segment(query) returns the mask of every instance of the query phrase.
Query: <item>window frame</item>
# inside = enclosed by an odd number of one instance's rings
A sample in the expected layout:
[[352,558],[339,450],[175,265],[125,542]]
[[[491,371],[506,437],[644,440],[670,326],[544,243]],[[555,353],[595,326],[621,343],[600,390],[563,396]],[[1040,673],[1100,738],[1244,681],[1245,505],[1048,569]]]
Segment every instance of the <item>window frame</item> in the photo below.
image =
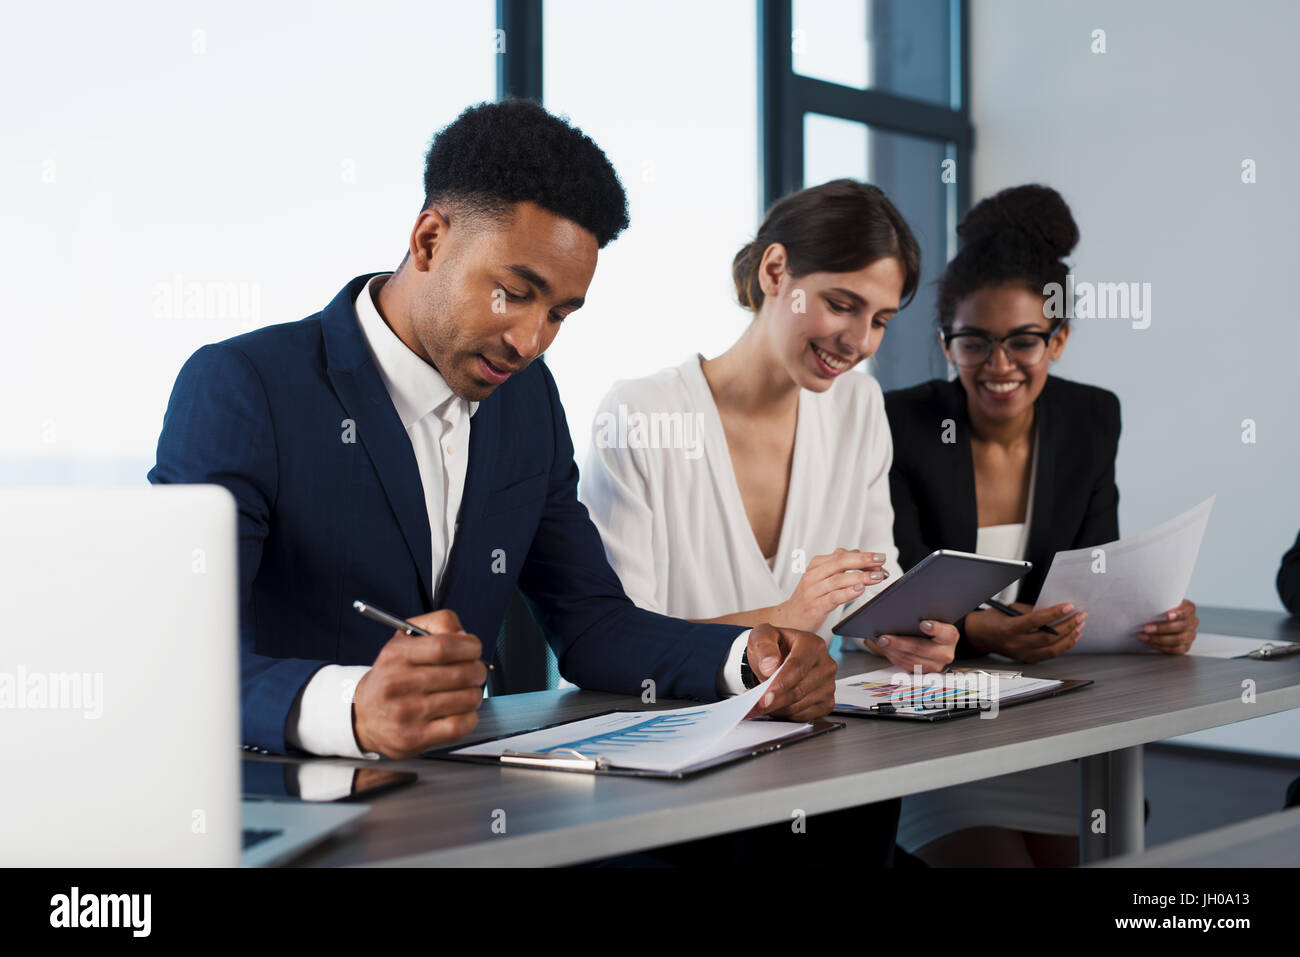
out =
[[797,74],[793,66],[793,0],[758,0],[759,134],[763,213],[780,197],[804,187],[804,117],[808,112],[851,121],[876,129],[955,144],[957,156],[957,219],[969,209],[974,132],[970,117],[969,50],[969,0],[949,0],[953,16],[958,17],[957,46],[960,107],[952,108],[875,88],[860,89]]

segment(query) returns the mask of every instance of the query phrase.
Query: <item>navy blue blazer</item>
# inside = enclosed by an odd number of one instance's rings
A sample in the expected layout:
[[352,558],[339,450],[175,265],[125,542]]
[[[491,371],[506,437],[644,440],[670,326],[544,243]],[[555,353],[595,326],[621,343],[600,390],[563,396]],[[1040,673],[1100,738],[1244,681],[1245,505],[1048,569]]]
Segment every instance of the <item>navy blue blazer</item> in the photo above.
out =
[[306,682],[324,664],[370,665],[392,632],[352,611],[351,603],[360,598],[407,617],[442,608],[456,611],[465,629],[481,638],[488,658],[517,583],[558,659],[560,674],[580,687],[640,695],[644,679],[654,679],[659,698],[715,699],[717,672],[741,627],[688,623],[639,609],[627,598],[576,490],[578,478],[569,431],[553,378],[543,362],[532,363],[482,401],[473,417],[459,527],[438,596],[432,594],[431,540],[423,490],[413,449],[364,339],[353,301],[371,274],[351,280],[321,313],[202,347],[185,363],[174,386],[160,436],[151,483],[216,483],[230,490],[238,504],[242,737],[247,744],[284,752],[286,719]]

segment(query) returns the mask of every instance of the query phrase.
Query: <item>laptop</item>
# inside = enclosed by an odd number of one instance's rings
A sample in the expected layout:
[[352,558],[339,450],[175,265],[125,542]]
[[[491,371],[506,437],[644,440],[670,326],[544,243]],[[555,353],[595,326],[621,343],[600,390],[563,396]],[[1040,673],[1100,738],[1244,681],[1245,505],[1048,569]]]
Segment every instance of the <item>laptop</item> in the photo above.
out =
[[220,486],[161,486],[112,490],[56,489],[0,490],[0,752],[6,764],[0,779],[0,862],[21,866],[253,866],[286,861],[368,811],[365,805],[240,799],[237,535],[235,499]]

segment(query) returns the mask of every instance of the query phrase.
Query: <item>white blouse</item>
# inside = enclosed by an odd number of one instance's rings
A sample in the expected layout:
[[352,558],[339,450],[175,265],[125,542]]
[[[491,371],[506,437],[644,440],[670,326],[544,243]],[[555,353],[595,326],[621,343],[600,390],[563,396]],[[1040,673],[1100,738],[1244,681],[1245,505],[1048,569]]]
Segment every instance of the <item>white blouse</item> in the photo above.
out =
[[[1025,540],[1028,522],[981,527],[977,529],[976,553],[993,557],[1017,560],[1023,560]],[[992,598],[1005,604],[1009,604],[1015,601],[1018,594],[1020,581],[1016,580]]]
[[[975,553],[989,556],[1023,561],[1027,551],[1030,527],[1034,504],[1034,492],[1037,476],[1039,443],[1035,432],[1029,479],[1029,493],[1026,508],[1026,522],[1019,523],[978,527]],[[992,597],[1003,604],[1012,604],[1018,596],[1021,580],[1017,580]]]
[[[888,480],[893,446],[880,387],[873,377],[857,372],[843,375],[825,393],[800,392],[791,473],[778,549],[770,565],[758,546],[743,505],[719,413],[697,356],[646,378],[617,382],[600,405],[579,492],[602,536],[607,556],[631,600],[642,608],[687,619],[706,619],[778,604],[790,597],[811,558],[845,547],[885,553],[889,582],[900,576]],[[871,585],[859,599],[832,612],[818,632],[829,641],[834,624],[881,589]]]

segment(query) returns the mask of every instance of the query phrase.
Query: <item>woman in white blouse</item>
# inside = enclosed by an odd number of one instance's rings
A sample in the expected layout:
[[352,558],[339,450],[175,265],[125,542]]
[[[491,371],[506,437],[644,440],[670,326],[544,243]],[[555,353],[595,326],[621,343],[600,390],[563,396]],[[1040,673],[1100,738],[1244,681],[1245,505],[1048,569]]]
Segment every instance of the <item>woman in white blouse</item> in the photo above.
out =
[[[752,625],[764,622],[818,632],[826,639],[839,616],[869,599],[874,589],[899,571],[889,487],[892,445],[881,389],[871,376],[851,371],[878,348],[888,323],[918,286],[919,248],[903,218],[878,188],[844,178],[792,194],[773,206],[755,238],[733,260],[733,276],[741,305],[755,313],[752,321],[731,348],[713,360],[693,355],[680,365],[613,386],[598,412],[579,492],[602,534],[607,554],[630,598],[641,607],[683,618]],[[939,671],[952,660],[958,634],[952,624],[926,621],[913,636],[890,635],[866,646],[905,670]]]

